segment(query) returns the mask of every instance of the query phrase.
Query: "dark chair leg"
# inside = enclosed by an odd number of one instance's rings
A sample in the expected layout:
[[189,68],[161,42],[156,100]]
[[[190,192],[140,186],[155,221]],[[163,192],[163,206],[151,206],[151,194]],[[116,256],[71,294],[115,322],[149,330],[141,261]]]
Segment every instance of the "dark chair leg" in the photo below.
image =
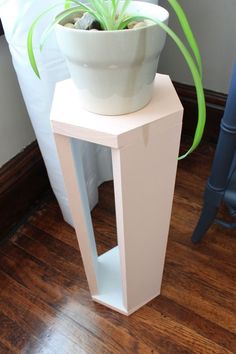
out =
[[200,218],[196,227],[192,235],[192,237],[191,239],[194,244],[199,243],[202,239],[204,235],[212,224],[217,214],[218,210],[219,209],[211,204],[205,203],[202,210]]
[[192,236],[192,242],[196,243],[201,241],[202,238],[214,220],[221,203],[227,187],[230,174],[230,172],[236,149],[236,63],[234,68],[225,111],[222,120],[220,133],[213,163],[211,174],[206,187],[204,198],[204,204],[200,219]]
[[224,191],[225,190],[216,189],[210,184],[210,180],[209,180],[206,187],[204,195],[204,203],[199,221],[192,235],[192,239],[191,239],[193,243],[197,243],[200,242],[205,233],[206,233],[213,222],[216,216],[219,209]]

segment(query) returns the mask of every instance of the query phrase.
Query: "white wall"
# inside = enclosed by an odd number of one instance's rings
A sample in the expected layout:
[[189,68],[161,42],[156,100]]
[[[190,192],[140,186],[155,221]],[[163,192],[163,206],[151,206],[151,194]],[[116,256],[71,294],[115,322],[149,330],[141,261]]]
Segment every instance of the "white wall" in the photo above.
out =
[[[204,71],[204,87],[218,92],[227,93],[233,64],[236,59],[236,0],[178,0],[186,12],[190,23],[197,38],[202,56]],[[167,44],[161,57],[158,71],[169,74],[173,80],[184,83],[193,84],[191,77],[182,57],[172,40],[168,39]],[[175,16],[171,11],[171,15],[169,24],[171,28],[180,31]],[[167,0],[160,0],[160,5],[169,9]]]
[[15,73],[12,65],[11,58],[4,36],[0,36],[0,41],[0,167],[9,160],[20,152],[25,147],[31,143],[35,138],[21,94]]

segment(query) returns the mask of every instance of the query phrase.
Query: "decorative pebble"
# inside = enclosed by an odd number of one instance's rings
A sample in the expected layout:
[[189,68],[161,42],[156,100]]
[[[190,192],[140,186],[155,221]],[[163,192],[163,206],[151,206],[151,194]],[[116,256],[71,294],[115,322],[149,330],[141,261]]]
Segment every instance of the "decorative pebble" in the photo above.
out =
[[74,28],[74,25],[71,23],[67,23],[63,26],[65,27],[72,28]]
[[141,21],[143,22],[138,22],[138,23],[134,25],[133,29],[137,29],[142,28],[148,26],[144,23],[146,22]]
[[146,26],[156,25],[155,24],[155,22],[149,19],[145,19],[144,22]]
[[127,29],[133,29],[134,27],[138,22],[137,21],[133,21],[129,23],[127,27],[129,28]]
[[76,13],[76,17],[73,18],[74,25],[81,17],[82,19],[84,12],[82,11],[78,13]]
[[[89,13],[88,12],[84,12],[80,11],[82,12],[76,13],[76,17],[75,17],[71,20],[73,23],[69,22],[64,25],[65,27],[84,30],[96,31],[101,30],[101,28],[100,24],[96,19],[96,18]],[[147,19],[142,20],[144,21],[133,21],[128,24],[126,28],[129,29],[138,29],[149,26],[153,25],[156,23],[154,21]]]
[[75,28],[78,29],[85,30],[96,29],[100,29],[100,25],[96,19],[95,17],[90,14],[86,12],[85,12],[82,17],[77,20],[75,24]]

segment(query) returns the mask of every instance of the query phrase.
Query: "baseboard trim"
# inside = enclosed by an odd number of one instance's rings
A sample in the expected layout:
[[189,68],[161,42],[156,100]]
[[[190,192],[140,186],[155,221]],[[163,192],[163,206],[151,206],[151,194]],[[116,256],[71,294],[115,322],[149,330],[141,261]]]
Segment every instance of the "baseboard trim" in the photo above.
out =
[[[226,94],[216,92],[209,90],[205,90],[205,94],[207,111],[207,119],[205,131],[203,139],[204,141],[212,143],[216,143],[218,138],[220,127],[220,122],[223,115],[227,98]],[[174,85],[182,103],[184,108],[183,134],[193,136],[197,122],[197,101],[196,92],[194,86],[184,84],[176,82],[174,82]]]
[[50,187],[45,167],[37,142],[33,142],[19,154],[0,168],[0,240],[2,240],[8,236],[16,227],[32,207],[36,201],[44,195]]
[[3,27],[0,19],[0,36],[4,34]]

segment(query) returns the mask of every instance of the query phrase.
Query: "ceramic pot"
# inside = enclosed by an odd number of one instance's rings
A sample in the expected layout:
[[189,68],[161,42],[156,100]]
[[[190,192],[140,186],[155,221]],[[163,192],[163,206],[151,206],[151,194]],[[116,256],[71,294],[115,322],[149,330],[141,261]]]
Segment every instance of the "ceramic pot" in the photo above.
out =
[[[118,115],[133,112],[142,108],[149,102],[152,96],[152,88],[160,54],[164,46],[166,34],[158,25],[154,25],[134,30],[110,31],[93,31],[77,30],[62,26],[71,19],[67,17],[64,21],[56,26],[56,34],[59,46],[66,59],[71,76],[78,90],[79,104],[86,110],[100,114],[111,115]],[[145,2],[141,2],[133,1],[127,10],[129,14],[146,16],[167,23],[169,16],[168,12],[162,7]]]

